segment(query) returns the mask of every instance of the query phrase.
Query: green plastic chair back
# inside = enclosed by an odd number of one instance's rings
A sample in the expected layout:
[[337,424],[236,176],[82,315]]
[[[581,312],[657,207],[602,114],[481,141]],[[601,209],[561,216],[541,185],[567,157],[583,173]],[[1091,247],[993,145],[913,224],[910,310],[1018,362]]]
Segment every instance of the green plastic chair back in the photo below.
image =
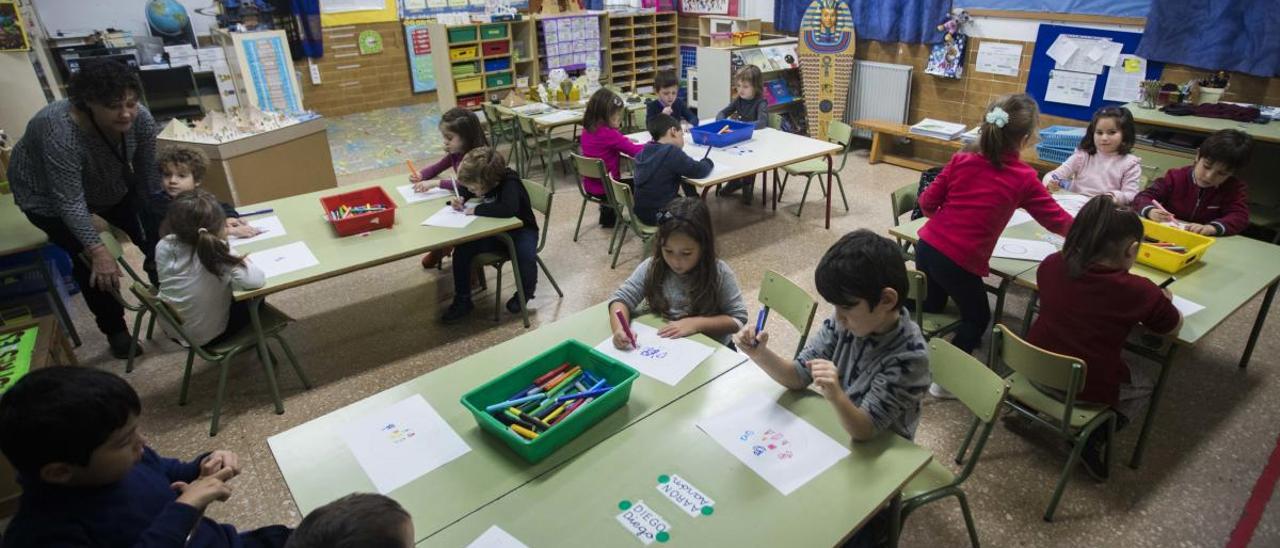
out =
[[537,251],[541,252],[546,243],[546,239],[550,223],[548,219],[551,209],[554,196],[553,190],[527,179],[522,179],[523,185],[529,195],[532,209],[542,214],[544,220],[542,223]]
[[210,361],[217,361],[220,357],[209,352],[201,346],[192,344],[190,336],[186,331],[182,320],[169,304],[161,300],[142,284],[136,282],[129,288],[135,297],[164,323],[172,334],[176,335],[192,350],[203,359]]
[[569,153],[573,159],[576,170],[581,177],[590,177],[602,180],[607,176],[607,172],[602,160],[597,158],[589,158],[576,153]]
[[980,361],[971,355],[962,351],[944,339],[936,338],[929,341],[930,365],[933,381],[946,389],[967,407],[980,421],[987,423],[995,419],[1006,394],[1007,386],[1002,378]]
[[782,115],[777,113],[770,113],[767,115],[768,121],[767,123],[770,128],[777,130],[782,130],[783,120]]
[[122,246],[111,231],[104,231],[99,233],[99,238],[111,255],[122,268],[130,277],[135,282],[146,284],[145,280],[139,276],[137,272],[132,268],[124,258],[124,252]]
[[1063,405],[1064,415],[1061,420],[1063,430],[1069,428],[1076,395],[1084,383],[1087,371],[1085,363],[1080,359],[1047,351],[1028,343],[1002,324],[998,324],[993,329],[989,363],[994,366],[998,363],[1002,363],[1035,384],[1059,391],[1063,394]]
[[833,169],[836,171],[842,171],[846,164],[848,157],[849,148],[852,142],[853,129],[849,124],[836,120],[829,121],[827,140],[842,147],[840,164]]
[[912,319],[920,328],[925,337],[929,339],[948,333],[958,328],[960,320],[958,310],[949,309],[939,313],[926,313],[923,309],[923,303],[927,297],[928,289],[927,275],[921,271],[913,270],[908,270],[908,291],[907,300],[915,302],[911,312]]
[[917,204],[919,184],[915,183],[910,183],[899,188],[893,191],[891,195],[892,218],[894,226],[900,226],[900,218],[914,210]]
[[764,274],[759,293],[759,300],[770,312],[775,312],[789,322],[801,335],[796,351],[796,356],[803,349],[812,325],[817,306],[816,300],[805,290],[786,277],[771,270]]

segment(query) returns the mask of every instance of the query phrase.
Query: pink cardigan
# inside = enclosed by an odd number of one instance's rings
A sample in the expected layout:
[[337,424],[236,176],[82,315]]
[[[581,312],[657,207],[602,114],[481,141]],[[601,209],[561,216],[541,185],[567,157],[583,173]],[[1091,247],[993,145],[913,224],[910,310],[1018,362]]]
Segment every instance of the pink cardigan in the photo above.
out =
[[1091,197],[1104,194],[1111,194],[1118,205],[1129,205],[1140,191],[1141,161],[1139,157],[1131,154],[1124,155],[1100,152],[1092,154],[1077,149],[1060,167],[1045,175],[1043,182],[1047,186],[1055,174],[1060,180],[1069,181],[1069,192]]
[[[602,160],[608,173],[615,179],[620,178],[620,152],[634,157],[644,148],[640,145],[632,142],[617,129],[606,125],[602,125],[590,131],[584,131],[581,136],[581,147],[583,156],[591,158],[598,158]],[[585,190],[590,194],[598,196],[606,194],[601,181],[595,178],[583,177],[582,183]]]
[[919,232],[920,238],[968,272],[980,276],[989,274],[989,261],[996,242],[1016,209],[1025,208],[1036,221],[1053,232],[1065,236],[1073,220],[1053,199],[1040,182],[1034,169],[1022,162],[1016,150],[1003,156],[1004,168],[998,170],[981,154],[966,152],[956,153],[935,180],[919,198],[919,205],[929,220]]

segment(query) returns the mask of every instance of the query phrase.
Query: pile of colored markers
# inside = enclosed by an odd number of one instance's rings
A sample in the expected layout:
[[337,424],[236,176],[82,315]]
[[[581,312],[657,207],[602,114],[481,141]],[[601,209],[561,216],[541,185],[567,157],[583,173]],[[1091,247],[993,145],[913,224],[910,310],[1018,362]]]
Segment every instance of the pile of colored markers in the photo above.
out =
[[342,219],[348,216],[377,212],[387,210],[386,206],[379,204],[371,204],[367,203],[362,206],[349,207],[345,204],[329,212],[330,220],[337,220]]
[[514,394],[506,401],[487,406],[486,411],[505,424],[515,433],[528,440],[533,440],[580,408],[613,388],[603,380],[578,366],[566,363],[535,379],[531,385]]
[[1184,246],[1158,240],[1148,237],[1144,237],[1144,242],[1153,246],[1177,253],[1184,254],[1189,250]]

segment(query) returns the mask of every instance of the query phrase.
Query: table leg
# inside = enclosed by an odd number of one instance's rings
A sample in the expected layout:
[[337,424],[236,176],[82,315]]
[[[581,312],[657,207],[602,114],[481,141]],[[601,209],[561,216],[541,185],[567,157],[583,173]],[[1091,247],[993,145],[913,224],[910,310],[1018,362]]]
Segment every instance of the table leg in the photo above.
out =
[[[504,242],[507,247],[511,263],[513,267],[512,270],[521,311],[524,327],[529,328],[530,324],[523,285],[516,252],[513,241],[507,232],[499,233],[499,238]],[[495,295],[495,299],[500,299],[502,295]],[[621,224],[623,219],[619,218],[617,222]]]
[[868,157],[868,164],[874,164],[882,162],[883,148],[882,132],[873,132],[872,141]]
[[993,322],[997,324],[1002,320],[1004,304],[1007,293],[1012,281],[1012,278],[1002,277],[1001,282],[997,289],[997,299],[993,316]]
[[1272,283],[1266,290],[1262,303],[1243,354],[1239,363],[1239,368],[1246,368],[1260,333],[1266,317],[1280,281]]
[[266,297],[260,297],[249,300],[249,312],[258,350],[259,358],[263,363],[270,391],[274,402],[276,414],[283,414],[284,410],[279,391],[277,380],[260,317],[260,308]]
[[773,191],[773,195],[772,208],[776,212],[778,203],[780,200],[779,194],[780,192],[778,175],[776,169],[772,171]]
[[1173,363],[1176,348],[1176,344],[1170,344],[1168,351],[1159,362],[1161,368],[1156,382],[1143,420],[1143,424],[1129,464],[1129,468],[1136,469],[1141,465],[1146,443],[1154,421],[1155,414],[1167,381],[1168,375]]
[[832,185],[833,173],[833,159],[831,155],[826,156],[827,168],[826,219],[825,224],[825,228],[829,230],[830,228],[831,215],[832,193],[833,189]]
[[46,286],[47,295],[52,302],[55,311],[62,326],[70,335],[76,348],[82,345],[81,340],[60,296],[54,281],[48,262],[44,260],[43,254],[38,250],[35,253],[40,273]]
[[766,170],[765,172],[761,172],[762,182],[762,191],[761,204],[762,208],[765,208],[768,197],[769,174]]
[[705,201],[707,195],[711,187],[712,186],[707,186],[702,188],[702,190],[700,195],[701,199]]

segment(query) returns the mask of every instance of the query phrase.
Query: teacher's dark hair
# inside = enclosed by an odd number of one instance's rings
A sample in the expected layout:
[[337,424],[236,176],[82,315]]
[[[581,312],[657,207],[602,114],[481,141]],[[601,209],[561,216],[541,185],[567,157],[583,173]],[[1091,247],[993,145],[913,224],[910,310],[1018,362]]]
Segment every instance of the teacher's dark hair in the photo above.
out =
[[130,91],[139,99],[142,95],[142,87],[134,69],[119,61],[108,59],[82,61],[79,72],[72,77],[68,86],[68,94],[72,103],[81,108],[86,108],[88,102],[104,105],[123,100]]

